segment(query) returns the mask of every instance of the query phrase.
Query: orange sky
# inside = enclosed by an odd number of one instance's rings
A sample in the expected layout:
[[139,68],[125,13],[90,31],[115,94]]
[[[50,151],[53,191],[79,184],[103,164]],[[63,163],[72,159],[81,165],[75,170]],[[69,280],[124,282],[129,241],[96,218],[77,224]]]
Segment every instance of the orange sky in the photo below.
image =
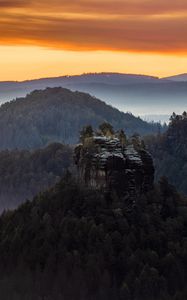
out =
[[21,80],[25,79],[68,74],[76,74],[84,72],[96,72],[105,71],[131,73],[140,73],[164,76],[187,72],[187,0],[96,0],[26,0],[0,0],[0,80]]

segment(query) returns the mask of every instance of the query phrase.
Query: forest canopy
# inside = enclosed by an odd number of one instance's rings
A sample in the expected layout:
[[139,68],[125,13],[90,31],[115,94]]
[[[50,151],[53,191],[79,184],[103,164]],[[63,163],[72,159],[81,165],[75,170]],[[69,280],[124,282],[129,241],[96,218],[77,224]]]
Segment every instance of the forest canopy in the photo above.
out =
[[32,199],[35,195],[58,182],[68,168],[71,168],[72,162],[72,149],[69,147],[58,143],[54,143],[45,148],[31,151],[27,150],[11,150],[13,151],[5,150],[0,152],[0,213],[5,209],[15,208],[27,199]]
[[38,196],[31,202],[27,202],[15,211],[4,213],[0,218],[0,287],[1,299],[6,300],[45,299],[54,300],[84,300],[88,299],[99,300],[185,300],[187,296],[186,282],[187,272],[187,211],[186,200],[179,196],[173,187],[163,178],[154,190],[136,199],[135,205],[131,209],[127,207],[124,199],[118,198],[114,195],[88,189],[77,184],[70,174],[66,174],[65,178],[52,189]]
[[162,134],[158,134],[156,137],[152,135],[145,138],[145,142],[148,146],[148,148],[154,158],[156,181],[162,176],[167,176],[168,180],[181,192],[187,195],[187,113],[184,111],[182,115],[172,114],[168,128],[166,132]]

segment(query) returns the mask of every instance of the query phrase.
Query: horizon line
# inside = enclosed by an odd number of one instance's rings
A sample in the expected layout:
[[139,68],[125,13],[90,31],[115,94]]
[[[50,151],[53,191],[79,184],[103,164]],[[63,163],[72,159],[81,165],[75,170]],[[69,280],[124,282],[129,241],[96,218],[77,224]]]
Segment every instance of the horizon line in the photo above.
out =
[[34,78],[19,80],[0,80],[0,83],[23,83],[23,82],[39,80],[46,79],[60,78],[71,77],[75,77],[89,75],[118,75],[135,76],[149,77],[151,78],[160,80],[161,79],[166,79],[171,77],[187,75],[187,71],[186,73],[181,73],[172,75],[168,75],[163,77],[161,77],[154,75],[147,74],[141,73],[131,73],[113,72],[107,72],[104,71],[100,72],[85,72],[77,74],[78,73],[72,74],[68,74],[56,76],[42,77]]

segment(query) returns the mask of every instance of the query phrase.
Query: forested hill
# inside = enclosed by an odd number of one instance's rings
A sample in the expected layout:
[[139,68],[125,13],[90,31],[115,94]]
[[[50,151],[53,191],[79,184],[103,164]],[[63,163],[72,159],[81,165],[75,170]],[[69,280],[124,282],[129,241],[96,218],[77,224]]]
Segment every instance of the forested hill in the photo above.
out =
[[187,300],[186,278],[187,274],[187,208],[180,197],[168,183],[163,179],[158,187],[148,194],[136,200],[136,204],[131,210],[127,209],[125,199],[118,198],[116,194],[108,195],[95,190],[89,190],[76,184],[69,174],[60,182],[54,188],[35,198],[32,202],[28,202],[13,212],[7,212],[0,217],[0,290],[1,300],[38,300],[42,299],[55,300],[151,300]]
[[158,137],[153,136],[146,139],[146,143],[149,147],[149,149],[153,156],[156,170],[156,179],[158,179],[162,176],[167,176],[170,182],[176,186],[178,190],[186,194],[187,194],[187,113],[185,112],[181,115],[176,115],[174,112],[171,117],[169,126],[167,131],[163,134],[156,136]]
[[128,113],[123,113],[99,100],[87,94],[79,92],[72,92],[69,90],[61,88],[46,88],[48,89],[35,91],[24,98],[17,99],[9,103],[3,104],[0,108],[0,149],[25,148],[31,149],[44,146],[52,142],[75,143],[79,140],[79,132],[82,127],[89,124],[95,127],[105,121],[109,122],[113,125],[115,129],[123,128],[128,135],[136,132],[143,134],[153,133],[157,131],[157,125],[149,124],[139,118],[137,118]]
[[3,210],[15,208],[21,203],[29,199],[31,200],[36,194],[43,191],[58,182],[66,170],[71,167],[72,161],[72,150],[70,147],[55,143],[45,148],[31,151],[25,150],[14,150],[10,151],[6,150],[0,152],[0,214]]

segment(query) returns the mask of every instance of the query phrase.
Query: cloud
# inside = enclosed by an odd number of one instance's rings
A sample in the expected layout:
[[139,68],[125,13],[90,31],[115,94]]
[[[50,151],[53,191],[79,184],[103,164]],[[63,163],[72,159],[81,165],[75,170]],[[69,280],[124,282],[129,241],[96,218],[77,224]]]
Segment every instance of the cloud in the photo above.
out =
[[[0,28],[1,44],[25,44],[45,46],[58,49],[81,50],[105,50],[146,52],[187,53],[187,1],[177,0],[179,1],[159,0],[155,1],[137,0],[98,1],[88,0],[90,1],[81,0],[67,1],[53,0],[52,6],[49,1],[42,2],[17,0],[13,1],[0,1],[0,9],[3,8],[0,21]],[[43,10],[39,9],[43,2]],[[14,13],[13,8],[19,8]]]
[[7,8],[12,8],[23,7],[28,6],[29,1],[19,0],[7,0],[9,1],[4,0],[0,0],[0,9]]
[[157,14],[174,13],[187,11],[187,0],[156,0],[158,1],[152,0],[115,0],[117,1],[109,0],[70,0],[72,1],[66,0],[53,0],[52,5],[50,0],[45,1],[45,5],[42,1],[29,0],[28,6],[35,8],[40,7],[45,10],[49,10],[54,11],[58,9],[65,10],[63,11],[76,13],[88,12],[100,14],[120,14],[124,15],[135,14],[140,14],[144,15],[149,14],[153,15]]

